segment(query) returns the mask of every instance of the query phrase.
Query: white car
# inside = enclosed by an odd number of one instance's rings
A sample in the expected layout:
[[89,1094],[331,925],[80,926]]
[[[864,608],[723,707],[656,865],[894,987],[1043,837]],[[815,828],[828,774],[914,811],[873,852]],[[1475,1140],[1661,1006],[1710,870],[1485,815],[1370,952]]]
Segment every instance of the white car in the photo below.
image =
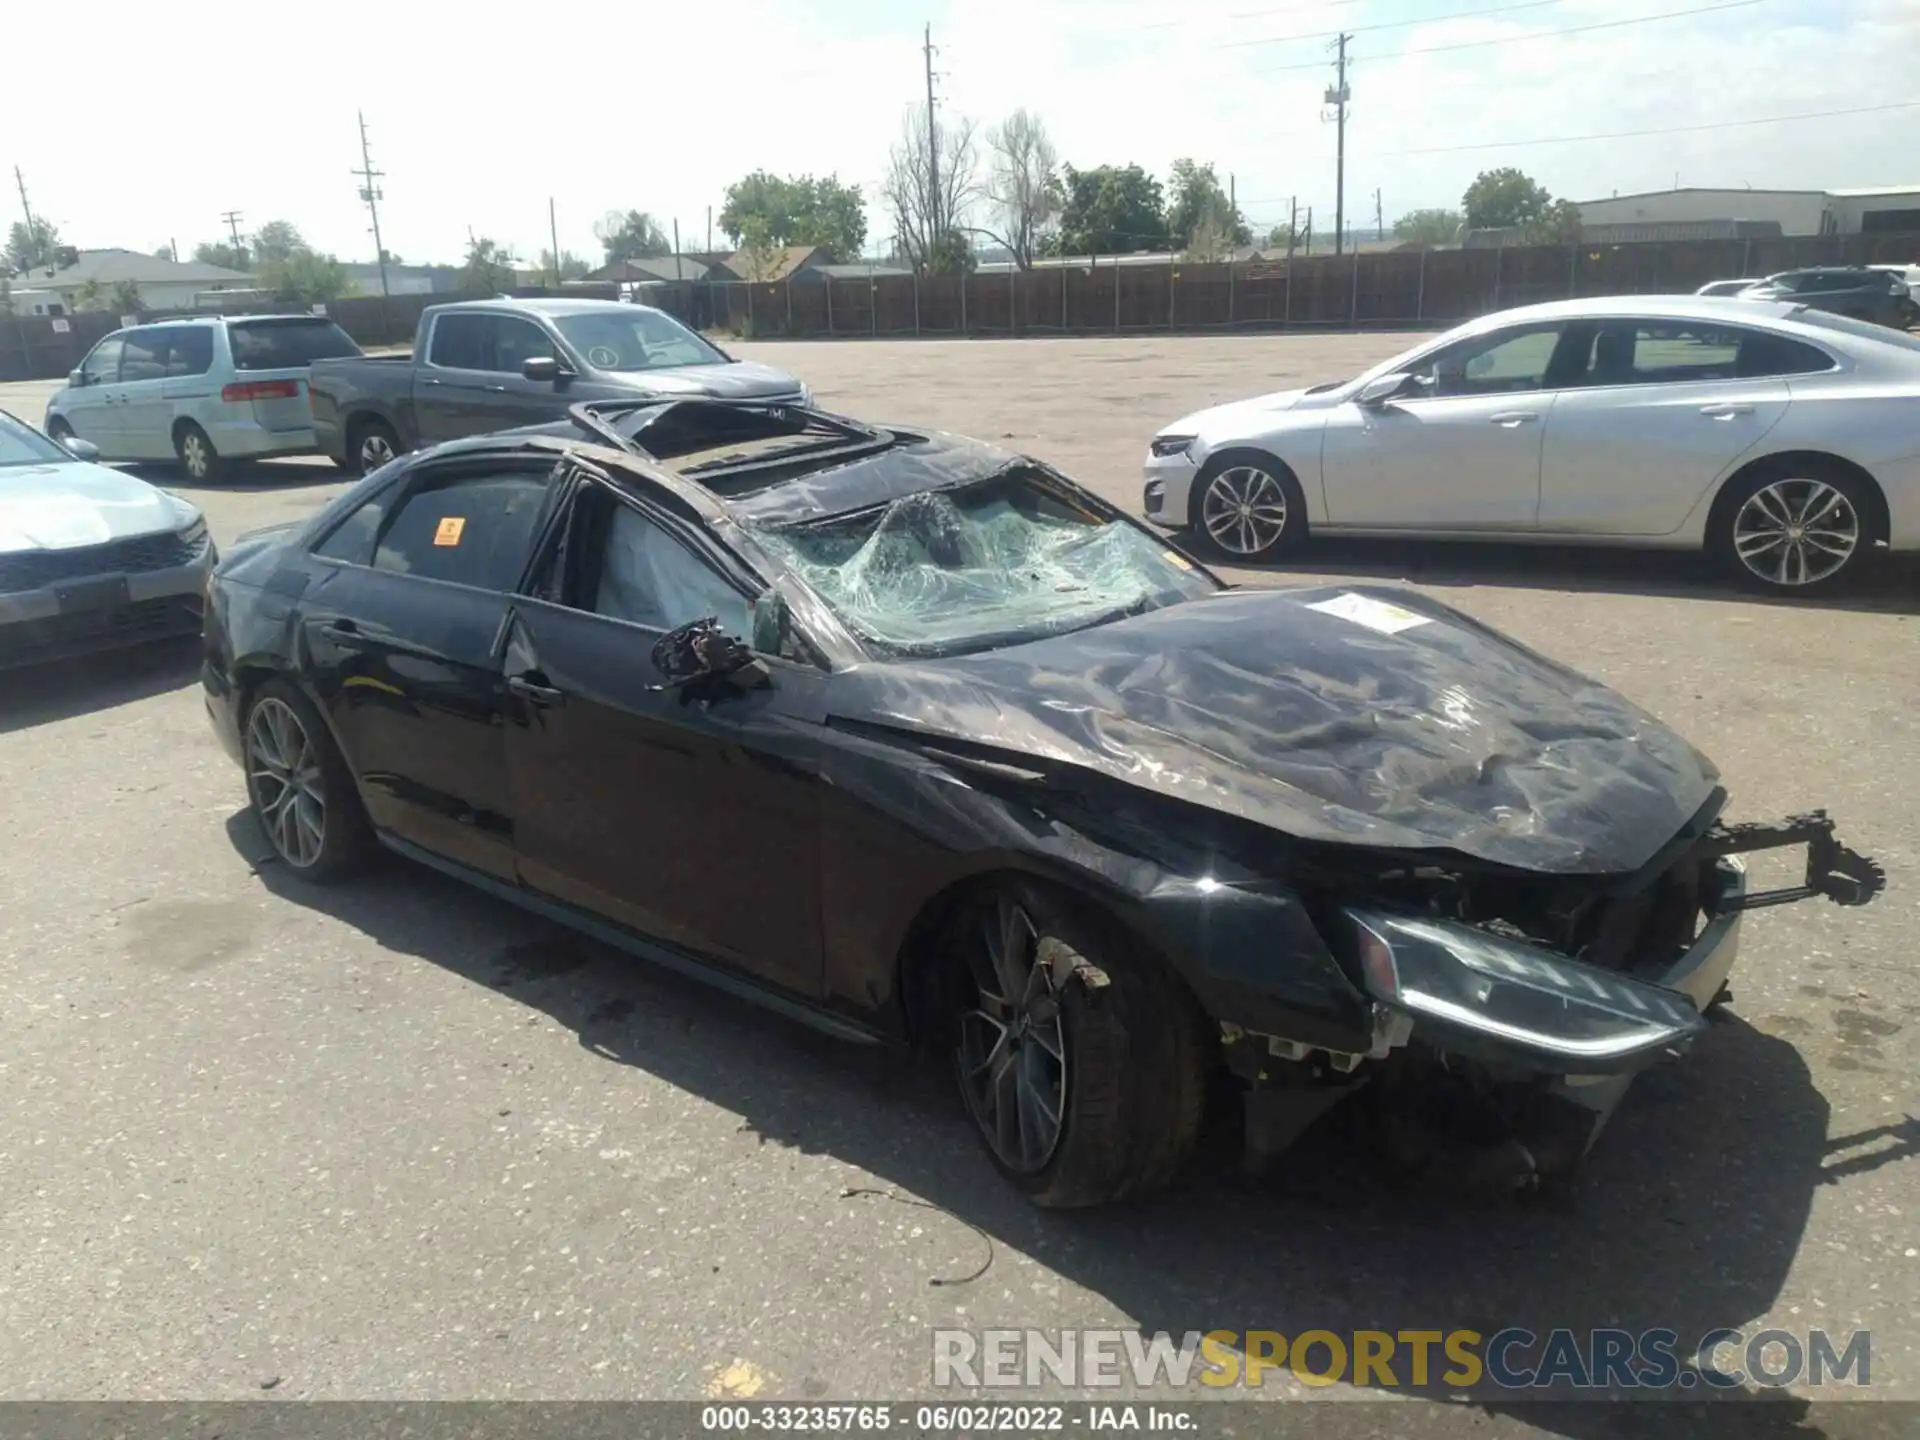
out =
[[1802,595],[1851,578],[1877,548],[1920,549],[1920,337],[1782,301],[1624,295],[1499,312],[1437,336],[1353,378],[1201,410],[1165,427],[1152,439],[1145,465],[1145,517],[1167,529],[1193,529],[1230,560],[1263,561],[1299,547],[1311,533],[1706,548],[1752,586]]
[[314,453],[315,441],[308,389],[309,367],[315,359],[361,355],[360,348],[337,324],[321,315],[281,315],[196,318],[142,324],[113,332],[98,342],[47,405],[45,426],[54,440],[82,439],[110,460],[174,460],[195,483],[215,479],[225,460]]
[[1732,296],[1765,283],[1764,277],[1747,277],[1749,278],[1715,280],[1708,282],[1697,289],[1694,293],[1700,296]]

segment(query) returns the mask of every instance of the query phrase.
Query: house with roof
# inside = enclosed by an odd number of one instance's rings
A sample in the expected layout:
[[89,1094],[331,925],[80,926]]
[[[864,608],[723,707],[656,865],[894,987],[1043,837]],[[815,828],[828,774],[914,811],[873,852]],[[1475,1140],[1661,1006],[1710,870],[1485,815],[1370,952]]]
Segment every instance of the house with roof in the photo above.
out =
[[782,282],[796,279],[821,280],[820,267],[833,264],[835,259],[831,251],[819,246],[788,245],[756,255],[744,250],[736,251],[723,262],[715,279],[746,280],[758,282]]
[[75,263],[64,266],[36,266],[11,279],[16,314],[68,315],[79,309],[78,296],[111,291],[123,284],[131,284],[139,295],[142,308],[149,310],[182,310],[194,308],[198,297],[216,291],[252,289],[256,281],[248,274],[214,265],[172,259],[119,248],[79,249]]
[[[707,279],[712,266],[686,254],[654,257],[632,257],[614,261],[589,273],[586,280],[620,283],[639,283],[699,281]],[[730,275],[717,278],[734,278]]]

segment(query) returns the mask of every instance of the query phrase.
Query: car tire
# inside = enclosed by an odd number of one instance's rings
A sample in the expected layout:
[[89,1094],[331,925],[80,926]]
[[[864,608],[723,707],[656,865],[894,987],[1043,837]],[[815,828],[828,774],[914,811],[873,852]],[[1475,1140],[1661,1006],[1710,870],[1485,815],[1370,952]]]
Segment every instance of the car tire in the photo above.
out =
[[1717,499],[1708,522],[1707,547],[1718,565],[1736,582],[1765,594],[1804,596],[1828,593],[1850,585],[1869,565],[1879,537],[1880,499],[1857,473],[1835,461],[1819,457],[1770,461],[1752,468],[1730,482]]
[[48,421],[45,428],[48,437],[64,447],[68,441],[76,438],[76,433],[64,418],[54,417]]
[[1233,563],[1259,563],[1300,548],[1307,534],[1304,494],[1293,472],[1277,459],[1260,451],[1225,451],[1210,458],[1193,480],[1188,509],[1190,531],[1217,555]]
[[177,426],[174,438],[177,461],[188,479],[198,483],[211,483],[220,477],[225,465],[212,442],[201,427],[189,421]]
[[248,698],[241,734],[250,808],[277,860],[291,872],[312,883],[325,884],[345,879],[362,868],[373,851],[373,835],[351,771],[314,705],[293,684],[277,679],[264,684]]
[[354,423],[349,430],[347,457],[345,467],[362,476],[370,473],[402,453],[403,448],[395,431],[386,422],[376,419],[365,419]]
[[[1117,931],[1046,887],[1007,881],[976,893],[956,913],[948,932],[952,1053],[962,1101],[997,1169],[1036,1204],[1050,1208],[1086,1207],[1158,1191],[1172,1182],[1194,1150],[1204,1111],[1209,1057],[1204,1016],[1190,994],[1161,963]],[[1018,984],[1021,992],[1011,1004],[1006,993]]]

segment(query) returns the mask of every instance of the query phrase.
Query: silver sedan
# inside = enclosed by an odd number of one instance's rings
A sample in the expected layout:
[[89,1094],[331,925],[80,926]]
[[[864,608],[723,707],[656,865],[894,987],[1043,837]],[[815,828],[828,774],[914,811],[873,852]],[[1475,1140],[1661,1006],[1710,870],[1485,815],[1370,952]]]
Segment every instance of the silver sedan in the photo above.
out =
[[1144,495],[1146,518],[1172,530],[1190,527],[1227,558],[1249,562],[1280,556],[1317,533],[1707,549],[1744,582],[1769,591],[1806,594],[1850,580],[1877,548],[1920,549],[1920,340],[1909,334],[1788,303],[1684,296],[1630,296],[1556,303],[1496,313],[1424,342],[1356,377],[1201,410],[1164,427],[1148,446]]

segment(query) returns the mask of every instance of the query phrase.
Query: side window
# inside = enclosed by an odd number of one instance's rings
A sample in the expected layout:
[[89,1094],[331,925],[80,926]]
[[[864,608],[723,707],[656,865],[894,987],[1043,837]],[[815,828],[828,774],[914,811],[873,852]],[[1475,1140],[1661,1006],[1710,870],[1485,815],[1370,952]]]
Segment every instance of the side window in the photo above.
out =
[[593,606],[594,612],[663,632],[707,617],[717,617],[725,632],[745,641],[752,637],[750,602],[707,562],[637,510],[615,502],[610,518]]
[[364,566],[371,565],[375,546],[387,509],[397,493],[396,487],[388,486],[359,506],[334,528],[320,544],[314,547],[313,554],[349,563]]
[[1532,391],[1546,387],[1548,371],[1563,330],[1559,325],[1477,337],[1441,351],[1415,373],[1429,381],[1428,394],[1436,396],[1473,396]]
[[1737,370],[1739,377],[1750,378],[1826,373],[1836,368],[1833,358],[1812,345],[1764,332],[1741,332]]
[[490,316],[494,329],[494,345],[492,363],[485,368],[518,376],[525,360],[534,357],[555,357],[553,342],[538,325],[528,321],[508,316]]
[[491,328],[486,315],[475,313],[455,313],[436,317],[431,334],[428,362],[436,366],[463,369],[487,369],[491,339]]
[[169,330],[163,326],[127,331],[124,340],[120,376],[121,382],[126,383],[165,378]]
[[120,332],[104,338],[86,358],[82,365],[83,373],[96,383],[110,383],[119,380],[124,333]]
[[505,593],[514,589],[524,568],[547,489],[547,472],[493,471],[448,477],[413,490],[400,500],[373,553],[373,567]]
[[1738,331],[1688,321],[1608,321],[1598,329],[1578,382],[1596,387],[1730,379],[1736,376],[1740,341]]
[[177,328],[173,332],[168,354],[167,373],[169,377],[193,376],[207,373],[211,369],[213,357],[213,332],[210,326],[196,325]]

